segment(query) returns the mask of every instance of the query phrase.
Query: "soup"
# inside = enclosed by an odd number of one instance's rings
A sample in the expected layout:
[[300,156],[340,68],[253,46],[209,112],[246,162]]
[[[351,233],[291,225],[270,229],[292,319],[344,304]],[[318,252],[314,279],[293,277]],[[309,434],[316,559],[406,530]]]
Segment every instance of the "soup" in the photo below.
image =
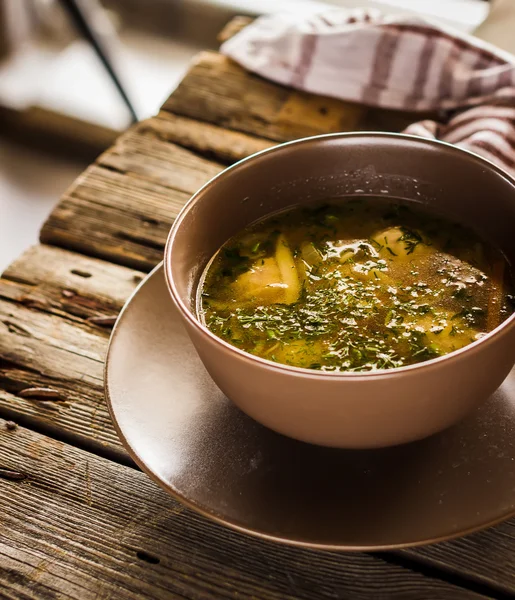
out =
[[360,197],[335,200],[307,208],[297,207],[271,216],[250,226],[224,244],[206,269],[198,300],[198,312],[205,325],[216,335],[242,350],[269,360],[293,366],[328,371],[360,372],[406,366],[444,355],[468,345],[496,327],[512,313],[512,282],[509,266],[501,252],[464,227],[422,211],[412,203]]

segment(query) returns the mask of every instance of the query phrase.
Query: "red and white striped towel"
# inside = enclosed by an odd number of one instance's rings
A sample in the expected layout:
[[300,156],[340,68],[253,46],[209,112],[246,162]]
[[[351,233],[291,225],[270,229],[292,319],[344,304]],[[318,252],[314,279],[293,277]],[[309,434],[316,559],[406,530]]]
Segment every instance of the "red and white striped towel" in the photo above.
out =
[[498,164],[515,176],[515,57],[472,36],[462,34],[421,19],[407,18],[388,18],[376,11],[328,9],[308,17],[285,14],[261,17],[225,43],[221,51],[249,70],[279,83],[310,92],[377,107],[417,112],[440,111],[443,122],[424,121],[411,125],[405,132],[428,137],[435,137],[471,150]]

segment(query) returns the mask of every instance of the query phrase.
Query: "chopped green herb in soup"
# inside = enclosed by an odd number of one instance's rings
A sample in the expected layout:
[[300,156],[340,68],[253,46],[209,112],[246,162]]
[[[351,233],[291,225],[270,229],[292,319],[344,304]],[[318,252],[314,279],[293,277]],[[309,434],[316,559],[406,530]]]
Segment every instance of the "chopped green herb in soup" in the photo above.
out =
[[398,202],[361,198],[333,201],[307,209],[297,208],[274,215],[246,229],[223,246],[207,269],[199,300],[199,311],[207,327],[215,334],[238,348],[266,359],[293,366],[331,371],[367,371],[405,366],[441,356],[470,344],[497,326],[512,313],[512,283],[508,265],[501,252],[479,238],[469,230]]

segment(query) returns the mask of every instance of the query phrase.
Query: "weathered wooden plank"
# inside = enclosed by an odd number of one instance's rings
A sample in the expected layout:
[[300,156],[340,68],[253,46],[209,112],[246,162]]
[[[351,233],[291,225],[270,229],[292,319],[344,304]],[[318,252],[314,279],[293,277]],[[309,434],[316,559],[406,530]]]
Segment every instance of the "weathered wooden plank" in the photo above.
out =
[[231,38],[238,33],[247,26],[255,20],[251,17],[247,16],[236,16],[229,21],[221,31],[218,36],[218,42],[221,44]]
[[[103,332],[98,332],[84,324],[72,323],[58,317],[25,307],[16,303],[0,301],[0,353],[4,361],[15,362],[22,368],[31,371],[37,368],[41,372],[48,369],[48,375],[61,378],[66,378],[71,381],[80,380],[92,385],[102,386],[102,370],[107,340],[107,335]],[[39,382],[39,387],[52,387]],[[15,392],[30,386],[20,386]],[[46,347],[46,352],[41,351]]]
[[79,322],[86,320],[93,324],[101,318],[108,317],[116,317],[129,296],[145,275],[141,272],[117,266],[111,263],[86,257],[77,253],[46,245],[36,245],[28,250],[8,267],[0,280],[0,298],[13,301],[27,307],[63,316]]
[[291,548],[249,538],[211,523],[180,506],[141,473],[22,428],[10,430],[0,420],[0,466],[20,475],[18,479],[0,478],[0,596],[7,598],[65,598],[85,600],[101,598],[129,599],[134,598],[231,599],[252,598],[264,600],[338,598],[368,599],[383,598],[480,599],[484,596],[364,554],[325,553]]
[[358,129],[365,111],[362,107],[338,100],[297,91],[265,80],[247,71],[226,57],[214,52],[201,52],[178,87],[162,107],[173,113],[207,122],[275,141],[282,142],[313,135]]
[[40,239],[43,243],[56,245],[88,255],[106,259],[113,262],[148,271],[161,260],[166,236],[176,214],[190,195],[133,177],[129,174],[112,171],[94,165],[66,192],[45,223],[40,234]]
[[218,164],[200,157],[189,151],[172,144],[161,141],[152,136],[143,135],[132,129],[119,138],[116,144],[98,158],[97,164],[118,172],[130,174],[132,177],[191,195],[206,181],[218,173],[222,167]]
[[167,235],[175,217],[189,197],[208,180],[224,168],[220,163],[200,157],[170,140],[230,163],[247,155],[271,146],[272,142],[237,132],[227,132],[219,127],[164,113],[159,117],[142,123],[121,137],[112,148],[100,156],[96,163],[84,172],[64,195],[44,225],[41,234],[41,241],[135,268],[148,271],[160,261]]
[[99,157],[96,164],[88,168],[67,191],[44,225],[40,236],[42,242],[56,245],[139,269],[150,270],[161,260],[166,237],[175,217],[189,197],[208,180],[222,170],[222,165],[198,156],[189,151],[174,144],[132,130],[122,136],[112,148]]
[[[103,365],[110,329],[124,302],[142,279],[142,273],[56,248],[39,245],[30,249],[9,267],[0,281],[0,388],[0,414],[44,429],[59,430],[61,435],[102,453],[110,455],[125,462],[129,460],[118,439],[113,427],[104,401],[103,386]],[[55,391],[55,397],[41,391],[42,389]]]
[[64,433],[72,433],[87,445],[108,451],[117,451],[120,456],[126,456],[113,429],[105,406],[103,394],[103,363],[108,341],[107,333],[99,328],[73,322],[10,302],[0,301],[0,388],[6,392],[0,392],[0,413],[16,420],[18,414],[28,416],[39,423],[63,429]]
[[265,139],[234,131],[185,117],[181,117],[166,111],[161,111],[156,117],[143,121],[136,126],[136,131],[149,136],[154,136],[162,140],[175,143],[181,146],[192,150],[202,155],[213,158],[225,164],[231,164],[259,151],[272,147],[275,143]]

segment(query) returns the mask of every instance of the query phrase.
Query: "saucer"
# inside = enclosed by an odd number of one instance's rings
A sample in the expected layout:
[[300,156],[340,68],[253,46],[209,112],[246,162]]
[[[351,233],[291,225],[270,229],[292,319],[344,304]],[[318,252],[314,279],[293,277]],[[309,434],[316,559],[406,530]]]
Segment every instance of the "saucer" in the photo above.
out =
[[515,515],[515,368],[501,387],[481,408],[455,427],[420,442],[378,450],[345,450],[319,447],[290,439],[259,425],[236,408],[213,383],[192,346],[166,288],[162,264],[138,287],[121,314],[111,336],[106,368],[107,398],[111,414],[123,443],[142,469],[179,501],[222,524],[253,535],[295,545],[334,550],[368,550],[389,549],[437,542],[475,531]]

